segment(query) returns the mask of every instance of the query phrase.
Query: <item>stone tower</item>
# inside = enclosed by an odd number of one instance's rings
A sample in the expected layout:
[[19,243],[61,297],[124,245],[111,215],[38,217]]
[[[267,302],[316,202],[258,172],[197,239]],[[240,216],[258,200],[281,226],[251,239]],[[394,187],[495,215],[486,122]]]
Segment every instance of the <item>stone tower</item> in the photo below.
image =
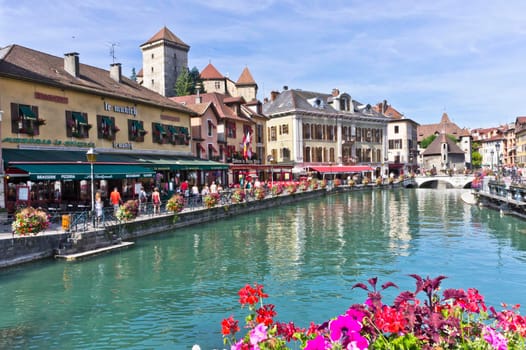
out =
[[190,47],[169,30],[167,27],[164,27],[146,42],[140,46],[143,58],[142,79],[142,85],[147,88],[167,97],[175,96],[175,84],[179,75],[184,69],[188,69],[188,54]]

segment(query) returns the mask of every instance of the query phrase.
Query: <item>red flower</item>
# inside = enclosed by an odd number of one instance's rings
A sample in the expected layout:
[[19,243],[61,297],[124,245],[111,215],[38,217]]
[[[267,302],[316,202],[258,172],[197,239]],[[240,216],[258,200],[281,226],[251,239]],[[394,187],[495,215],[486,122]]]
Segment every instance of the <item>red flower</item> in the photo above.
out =
[[255,304],[259,301],[259,298],[265,298],[269,296],[263,292],[263,286],[255,283],[254,288],[247,284],[245,287],[240,289],[238,293],[240,298],[239,301],[241,305],[249,304],[251,306]]
[[377,327],[383,332],[396,333],[403,331],[406,325],[406,321],[403,314],[395,309],[386,305],[379,309],[378,309],[374,316],[374,320]]
[[266,326],[270,326],[273,322],[273,317],[277,314],[274,310],[274,305],[270,304],[265,304],[255,312],[257,313],[256,320],[258,324],[263,322]]
[[230,318],[225,319],[221,322],[222,328],[222,334],[225,335],[233,335],[240,330],[238,325],[238,321],[234,320],[233,316],[228,317]]

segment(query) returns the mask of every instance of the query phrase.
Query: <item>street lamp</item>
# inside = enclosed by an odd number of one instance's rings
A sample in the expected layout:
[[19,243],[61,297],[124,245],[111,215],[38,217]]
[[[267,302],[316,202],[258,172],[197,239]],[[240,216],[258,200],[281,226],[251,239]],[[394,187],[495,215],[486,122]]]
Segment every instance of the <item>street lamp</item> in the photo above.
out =
[[270,164],[271,162],[271,189],[273,186],[273,165],[274,159],[272,155],[268,155],[267,158],[267,160]]
[[87,151],[86,155],[87,159],[90,164],[90,168],[91,188],[91,210],[92,216],[95,212],[95,208],[94,189],[94,164],[96,161],[98,153],[92,148],[91,148]]
[[493,164],[494,156],[494,150],[492,150],[490,151],[491,157],[491,169],[493,172],[494,168]]
[[499,153],[500,147],[500,142],[498,142],[495,144],[495,148],[497,151],[497,175],[499,175],[500,167],[500,157]]

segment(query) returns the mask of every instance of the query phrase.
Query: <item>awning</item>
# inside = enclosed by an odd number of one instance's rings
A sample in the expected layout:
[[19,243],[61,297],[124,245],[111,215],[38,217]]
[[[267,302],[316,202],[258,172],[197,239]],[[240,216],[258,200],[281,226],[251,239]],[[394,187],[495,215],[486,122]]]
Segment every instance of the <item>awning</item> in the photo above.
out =
[[145,166],[151,167],[156,170],[224,170],[229,168],[229,164],[221,163],[208,160],[204,159],[166,159],[162,158],[160,159],[150,159],[145,162]]
[[27,119],[31,119],[36,120],[37,118],[30,107],[22,105],[19,105],[19,109],[21,114]]
[[[35,181],[52,180],[75,180],[90,179],[91,175],[90,163],[82,163],[80,164],[11,164],[11,168],[19,169],[27,173],[30,179]],[[136,178],[149,178],[154,176],[154,171],[145,167],[137,165],[109,164],[100,164],[94,163],[93,169],[95,179],[113,179]]]
[[352,173],[363,172],[374,171],[373,167],[367,166],[363,166],[359,165],[353,166],[342,166],[336,165],[334,166],[319,166],[309,167],[314,171],[316,171],[322,173],[336,174],[341,173]]
[[74,120],[78,122],[78,124],[85,125],[87,125],[87,121],[85,117],[85,116],[78,112],[72,112],[72,116]]

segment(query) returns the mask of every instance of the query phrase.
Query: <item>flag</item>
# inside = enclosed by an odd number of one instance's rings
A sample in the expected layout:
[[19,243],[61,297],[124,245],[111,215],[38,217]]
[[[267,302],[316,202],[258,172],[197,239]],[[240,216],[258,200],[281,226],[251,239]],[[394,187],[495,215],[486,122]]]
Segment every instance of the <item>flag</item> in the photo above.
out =
[[244,158],[245,160],[251,158],[250,141],[250,131],[248,131],[243,140],[244,154]]

